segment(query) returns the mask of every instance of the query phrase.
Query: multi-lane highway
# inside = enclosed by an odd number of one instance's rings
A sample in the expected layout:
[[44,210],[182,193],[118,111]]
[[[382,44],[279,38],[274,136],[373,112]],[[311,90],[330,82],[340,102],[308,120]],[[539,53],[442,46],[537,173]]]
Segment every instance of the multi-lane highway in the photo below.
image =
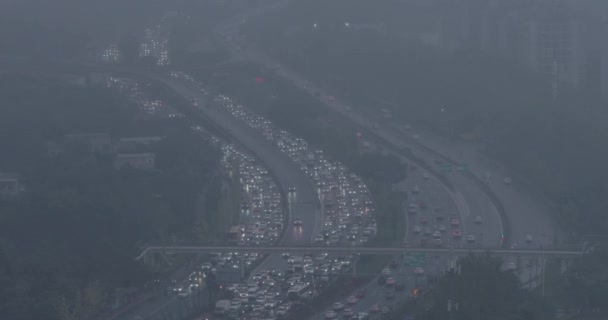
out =
[[[227,45],[232,48],[238,45],[238,50],[232,51],[240,58],[257,62],[312,96],[317,97],[328,107],[354,122],[376,139],[376,143],[384,144],[391,152],[405,158],[398,151],[406,147],[413,151],[417,157],[422,159],[432,166],[436,159],[447,159],[457,163],[465,164],[477,180],[472,179],[469,173],[455,171],[445,174],[455,189],[448,189],[431,174],[422,171],[410,172],[407,181],[399,186],[404,190],[409,191],[410,197],[407,202],[419,205],[421,201],[428,205],[426,218],[419,208],[419,213],[408,215],[408,235],[406,241],[411,245],[417,244],[421,237],[413,230],[419,225],[424,233],[424,224],[428,224],[435,213],[447,218],[455,215],[459,218],[462,241],[449,236],[442,236],[443,244],[468,247],[475,246],[492,247],[503,246],[527,248],[547,248],[556,244],[559,235],[550,216],[550,207],[515,178],[512,184],[505,184],[503,178],[513,176],[500,165],[489,160],[473,148],[443,141],[434,137],[430,134],[403,130],[394,124],[378,126],[369,119],[377,118],[372,114],[357,112],[337,99],[326,99],[332,94],[317,86],[260,52],[250,47],[244,52],[239,44],[240,38],[236,21],[231,28],[227,25],[218,32],[218,36],[228,38]],[[428,259],[433,263],[428,263],[426,268],[449,263],[440,259]],[[531,279],[530,268],[519,272],[522,279]],[[480,181],[486,181],[493,195],[487,193],[487,189],[479,187]],[[500,214],[496,205],[496,199],[503,206],[505,215]],[[466,236],[472,236],[475,240],[468,243],[464,240]],[[415,186],[422,191],[417,194],[411,192]],[[411,274],[411,270],[404,270],[404,275]],[[436,224],[431,226],[434,230],[440,226]],[[503,239],[509,239],[509,243],[503,243]],[[512,263],[513,257],[506,260]],[[494,203],[489,196],[493,196]]]
[[[225,109],[220,107],[194,85],[186,80],[167,77],[159,79],[186,99],[196,98],[199,102],[198,109],[209,119],[222,128],[229,131],[232,137],[258,157],[273,174],[277,179],[279,184],[287,195],[288,216],[288,222],[285,226],[286,230],[280,243],[286,245],[300,245],[309,244],[317,231],[321,222],[321,215],[319,202],[312,185],[307,177],[293,161],[260,133],[236,118]],[[269,255],[255,270],[276,269],[284,269],[285,261],[280,254]],[[302,223],[301,227],[294,227],[293,221],[297,218],[301,219]],[[289,188],[295,188],[295,193],[288,193]]]
[[[228,130],[233,138],[259,158],[277,178],[278,182],[285,192],[292,187],[296,189],[296,193],[288,196],[288,203],[290,220],[286,227],[288,228],[282,243],[288,245],[299,245],[309,243],[317,226],[320,222],[320,213],[318,199],[312,185],[306,176],[294,162],[274,145],[263,137],[261,133],[248,126],[234,117],[224,109],[220,108],[195,86],[185,80],[167,77],[165,78],[157,78],[186,99],[196,98],[199,102],[198,110],[221,128]],[[294,216],[302,219],[302,228],[292,228]]]

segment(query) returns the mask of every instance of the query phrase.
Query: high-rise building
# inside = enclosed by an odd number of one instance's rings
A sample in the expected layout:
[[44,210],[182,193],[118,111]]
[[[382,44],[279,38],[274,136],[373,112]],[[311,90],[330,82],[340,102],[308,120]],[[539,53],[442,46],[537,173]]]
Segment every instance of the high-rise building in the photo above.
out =
[[607,31],[604,34],[605,38],[601,44],[600,63],[600,90],[602,98],[606,101],[608,101],[608,21],[603,29]]
[[581,24],[560,5],[553,5],[539,6],[534,12],[527,24],[524,40],[524,61],[529,66],[552,81],[556,91],[558,86],[564,83],[576,86],[580,84],[584,58],[583,45],[581,41]]
[[157,27],[145,30],[144,36],[139,48],[139,57],[152,57],[156,58],[156,63],[159,65],[169,65],[168,38],[165,33],[165,32],[161,31],[161,26],[157,26]]
[[120,61],[120,52],[118,46],[115,44],[111,44],[108,48],[104,50],[101,56],[102,61],[109,63],[116,62]]

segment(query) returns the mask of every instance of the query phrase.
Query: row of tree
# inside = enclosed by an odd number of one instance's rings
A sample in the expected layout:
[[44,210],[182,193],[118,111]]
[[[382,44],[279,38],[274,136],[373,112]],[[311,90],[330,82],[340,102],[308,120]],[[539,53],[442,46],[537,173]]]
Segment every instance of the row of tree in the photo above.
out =
[[[4,91],[0,95],[0,151],[0,169],[20,173],[25,190],[19,197],[0,199],[0,319],[88,319],[109,308],[117,288],[137,287],[156,276],[134,259],[146,242],[167,242],[194,236],[192,231],[196,216],[196,207],[201,191],[218,166],[219,152],[189,131],[182,123],[170,121],[143,121],[135,115],[137,109],[109,91],[63,84],[55,78],[2,78]],[[68,144],[63,145],[61,154],[51,157],[47,152],[47,142],[61,141],[64,134],[105,132],[116,138],[152,134],[166,138],[146,151],[156,153],[156,171],[141,171],[126,167],[118,170],[113,167],[113,155],[96,154]]]

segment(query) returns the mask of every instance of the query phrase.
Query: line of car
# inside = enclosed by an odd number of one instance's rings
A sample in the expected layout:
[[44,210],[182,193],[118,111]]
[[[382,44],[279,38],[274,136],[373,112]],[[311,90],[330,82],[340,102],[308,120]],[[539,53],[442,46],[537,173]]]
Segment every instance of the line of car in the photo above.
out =
[[[225,106],[233,115],[259,131],[270,141],[274,142],[278,148],[290,157],[310,179],[316,188],[317,196],[321,202],[325,219],[320,234],[316,236],[314,242],[318,245],[334,245],[348,243],[352,245],[362,245],[368,242],[376,233],[376,223],[374,213],[375,208],[368,188],[357,175],[351,172],[343,165],[338,162],[329,160],[322,151],[311,147],[306,141],[277,128],[268,120],[255,114],[241,105],[235,103],[228,97],[220,95],[214,100]],[[302,224],[301,217],[294,217],[294,226],[299,228]],[[291,187],[287,190],[292,194],[296,193],[295,188]]]
[[[353,245],[362,245],[377,233],[374,212],[374,205],[367,187],[358,176],[350,172],[341,163],[329,161],[321,151],[313,149],[303,140],[275,127],[267,120],[257,115],[223,95],[219,95],[214,98],[215,102],[224,107],[234,116],[242,120],[251,127],[260,131],[269,141],[273,141],[281,151],[285,152],[308,176],[315,187],[325,216],[320,233],[314,241],[319,245],[346,243]],[[246,282],[249,291],[256,296],[248,295],[245,302],[244,283],[230,286],[227,292],[232,294],[227,312],[217,311],[230,317],[284,317],[296,302],[312,298],[323,289],[333,275],[349,271],[354,261],[354,256],[331,257],[326,254],[306,256],[293,256],[284,254],[287,264],[285,271],[269,270],[261,271]],[[255,183],[264,175],[258,171],[253,171],[245,179],[241,179],[241,183],[245,184],[245,191],[262,189]],[[243,203],[243,210],[247,206],[258,206],[260,210],[266,210],[263,199],[252,194],[249,203]],[[293,218],[294,228],[301,228],[303,224],[301,216]],[[249,243],[247,234],[239,243],[247,246],[258,242]],[[288,187],[289,196],[297,197],[295,187]],[[222,302],[220,306],[226,306],[227,302]],[[244,169],[250,169],[248,165],[244,165]],[[255,227],[258,221],[253,219]]]

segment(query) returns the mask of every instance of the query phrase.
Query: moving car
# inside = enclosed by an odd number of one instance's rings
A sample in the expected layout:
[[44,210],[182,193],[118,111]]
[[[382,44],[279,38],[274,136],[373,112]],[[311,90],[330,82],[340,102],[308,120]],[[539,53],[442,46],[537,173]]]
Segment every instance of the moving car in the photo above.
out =
[[412,190],[412,191],[414,194],[418,194],[420,192],[420,188],[417,186],[419,185],[415,185]]
[[385,297],[387,300],[391,300],[395,298],[395,292],[391,290],[387,291],[386,290]]
[[417,213],[417,206],[414,204],[409,204],[408,207],[408,213],[413,214]]
[[455,227],[459,226],[460,222],[458,218],[453,218],[450,220],[450,224],[454,227]]
[[302,226],[302,219],[300,218],[295,218],[293,223],[295,227],[296,226]]
[[372,305],[369,311],[369,313],[374,314],[380,312],[380,306],[377,304],[373,304],[375,305]]
[[344,309],[343,313],[343,317],[349,319],[354,316],[354,313],[352,309]]
[[344,304],[343,304],[339,302],[335,302],[332,306],[332,309],[335,311],[339,311],[343,309],[344,309]]

